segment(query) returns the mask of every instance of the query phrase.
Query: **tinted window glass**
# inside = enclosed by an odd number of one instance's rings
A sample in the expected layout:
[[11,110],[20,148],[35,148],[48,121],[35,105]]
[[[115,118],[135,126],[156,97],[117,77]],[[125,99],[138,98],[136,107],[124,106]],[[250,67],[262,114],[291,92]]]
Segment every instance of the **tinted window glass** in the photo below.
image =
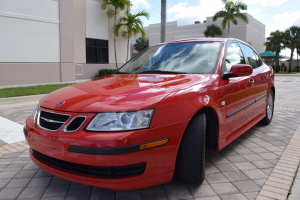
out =
[[108,63],[108,42],[107,40],[103,40],[86,38],[86,63]]
[[135,73],[141,73],[145,71],[165,71],[180,72],[200,74],[202,73],[205,74],[214,73],[215,71],[216,62],[218,58],[219,50],[222,42],[181,42],[179,43],[172,43],[153,47],[141,53],[120,69],[120,72]]
[[258,61],[258,58],[254,51],[252,50],[253,49],[243,44],[241,44],[241,45],[246,57],[247,57],[249,64],[250,65],[254,68],[257,68],[261,66],[262,65],[258,62],[260,61],[261,63],[260,58]]
[[230,71],[230,70],[233,65],[240,64],[246,64],[245,59],[238,43],[234,42],[235,43],[230,43],[228,46],[225,61],[226,68],[225,71]]

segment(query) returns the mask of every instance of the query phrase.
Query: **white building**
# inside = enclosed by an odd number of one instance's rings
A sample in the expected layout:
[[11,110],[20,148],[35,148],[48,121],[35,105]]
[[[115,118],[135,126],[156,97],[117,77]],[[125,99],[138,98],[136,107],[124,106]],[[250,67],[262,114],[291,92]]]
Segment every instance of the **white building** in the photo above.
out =
[[[264,47],[265,37],[265,25],[255,19],[251,14],[245,13],[249,19],[249,23],[247,24],[243,21],[238,18],[238,25],[231,24],[230,28],[231,34],[230,32],[230,37],[239,39],[248,43],[255,48],[258,53],[261,53],[265,51],[265,45]],[[205,37],[204,32],[208,26],[212,24],[216,24],[217,26],[221,27],[222,19],[218,19],[215,23],[212,19],[212,17],[207,17],[203,23],[196,21],[195,24],[177,26],[177,21],[167,22],[166,25],[166,41],[170,41],[175,40],[193,38],[201,38]],[[149,40],[149,44],[150,46],[155,44],[160,43],[160,23],[155,24],[151,24],[145,28],[147,36]],[[223,35],[217,37],[227,37],[227,28],[223,30]],[[141,37],[139,35],[131,40],[131,44],[133,45],[138,37]]]
[[[12,85],[69,81],[90,78],[95,75],[99,68],[114,68],[115,64],[112,29],[113,25],[113,19],[108,19],[105,11],[101,9],[102,0],[13,0],[0,0],[0,86],[7,85]],[[117,50],[118,60],[119,63],[124,63],[126,59],[126,38],[118,37],[117,42],[118,46]]]

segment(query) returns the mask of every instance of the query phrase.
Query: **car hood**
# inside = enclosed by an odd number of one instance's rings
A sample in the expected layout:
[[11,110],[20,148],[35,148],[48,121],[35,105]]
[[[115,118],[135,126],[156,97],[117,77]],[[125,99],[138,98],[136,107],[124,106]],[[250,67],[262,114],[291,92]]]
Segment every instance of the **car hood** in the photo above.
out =
[[40,102],[40,106],[49,109],[74,112],[108,112],[129,111],[145,109],[155,108],[162,99],[172,92],[189,88],[193,85],[202,83],[208,80],[211,75],[189,74],[161,75],[139,74],[116,74],[72,85],[53,92],[45,96]]

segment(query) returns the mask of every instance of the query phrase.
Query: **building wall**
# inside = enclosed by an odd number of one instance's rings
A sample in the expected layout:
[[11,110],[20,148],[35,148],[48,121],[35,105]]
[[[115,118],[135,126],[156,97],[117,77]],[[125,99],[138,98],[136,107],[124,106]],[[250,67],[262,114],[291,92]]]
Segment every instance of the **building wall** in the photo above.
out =
[[[265,25],[257,20],[251,15],[247,14],[250,22],[247,24],[238,18],[238,25],[231,24],[230,29],[230,37],[239,39],[246,42],[250,44],[255,48],[258,53],[264,52],[265,46],[264,48],[265,34]],[[200,38],[205,37],[204,32],[209,25],[214,24],[218,25],[222,28],[222,19],[218,19],[215,23],[212,19],[212,17],[207,17],[205,21],[201,23],[188,25],[178,26],[176,21],[168,22],[166,24],[166,41],[170,41],[175,40],[193,38]],[[160,23],[155,24],[151,24],[147,27],[145,27],[150,46],[160,43]],[[227,37],[227,28],[224,30],[222,30],[223,35],[217,37]],[[141,36],[139,35],[131,40],[131,45],[135,44],[135,40]],[[133,50],[132,52],[137,52]]]
[[[101,4],[104,0],[25,0],[0,0],[0,25],[1,29],[0,34],[0,86],[7,85],[13,85],[43,83],[71,81],[78,79],[88,79],[94,76],[100,68],[114,68],[115,63],[112,31],[113,25],[113,19],[108,19],[105,10],[101,10]],[[109,64],[86,64],[86,38],[103,39],[109,41]],[[117,40],[117,46],[118,62],[120,67],[126,60],[126,55],[127,43],[126,39],[119,37]]]

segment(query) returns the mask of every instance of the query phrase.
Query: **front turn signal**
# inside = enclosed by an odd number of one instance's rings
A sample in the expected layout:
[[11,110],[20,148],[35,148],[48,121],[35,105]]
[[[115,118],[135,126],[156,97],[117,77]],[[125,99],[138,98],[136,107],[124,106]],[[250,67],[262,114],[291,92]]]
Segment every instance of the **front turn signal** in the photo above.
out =
[[143,143],[140,147],[140,150],[147,149],[159,146],[166,145],[164,144],[168,143],[169,139],[167,138],[165,139],[164,139],[148,143],[144,144]]

